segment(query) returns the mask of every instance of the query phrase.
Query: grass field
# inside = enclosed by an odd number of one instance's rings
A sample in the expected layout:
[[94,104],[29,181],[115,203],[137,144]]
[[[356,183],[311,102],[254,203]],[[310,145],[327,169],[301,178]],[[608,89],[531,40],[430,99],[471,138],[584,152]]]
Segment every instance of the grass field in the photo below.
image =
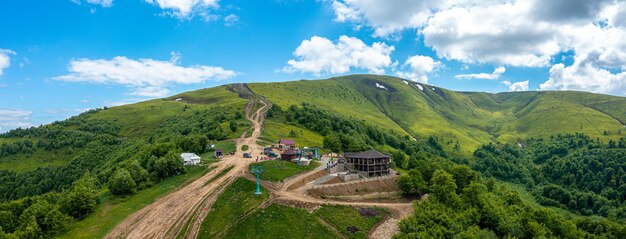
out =
[[222,149],[225,154],[234,153],[236,150],[236,144],[234,140],[222,140],[224,141],[219,141],[214,143],[216,148]]
[[302,209],[294,208],[273,204],[266,208],[258,211],[253,214],[247,219],[236,226],[236,230],[229,230],[224,238],[235,239],[241,239],[264,238],[270,239],[286,238],[293,239],[308,238],[323,239],[327,238],[330,239],[341,238],[336,232],[320,223],[315,216]]
[[252,182],[243,178],[239,178],[231,185],[225,189],[212,206],[210,211],[202,222],[198,238],[218,238],[223,237],[223,233],[232,228],[237,228],[237,224],[238,220],[255,209],[265,201],[269,196],[266,191],[262,189],[263,194],[259,196],[254,194],[256,187],[255,183]]
[[[315,215],[327,222],[338,231],[349,238],[362,239],[366,239],[371,228],[374,226],[387,215],[387,211],[381,208],[366,208],[362,209],[365,215],[363,215],[355,208],[347,206],[324,206],[314,212]],[[365,212],[373,213],[371,214],[365,214]]]
[[[279,141],[277,140],[288,138],[294,140],[299,147],[318,147],[323,145],[323,137],[317,133],[306,129],[291,125],[286,124],[272,119],[265,120],[262,136],[262,140],[268,143],[275,143]],[[289,134],[293,131],[296,133],[295,137]]]
[[95,211],[82,221],[74,223],[70,226],[68,232],[59,238],[75,239],[82,238],[102,238],[119,223],[133,213],[150,204],[160,197],[166,195],[181,186],[198,178],[207,173],[207,166],[189,168],[188,173],[170,178],[169,178],[149,188],[143,190],[129,197],[121,198],[112,196],[107,192],[101,198],[101,203],[96,207]]
[[300,166],[293,162],[288,161],[276,160],[267,161],[251,164],[250,168],[254,166],[263,166],[264,170],[261,174],[260,179],[264,180],[276,182],[281,181],[296,174],[311,170],[319,166],[319,162],[313,161],[307,166]]
[[[550,135],[568,133],[584,133],[604,141],[626,136],[626,129],[622,122],[626,122],[626,98],[579,92],[511,92],[494,94],[486,93],[456,92],[428,85],[409,82],[398,78],[372,75],[352,75],[322,80],[305,80],[276,83],[250,84],[252,90],[284,109],[292,105],[298,106],[305,102],[356,120],[362,120],[386,129],[418,136],[436,135],[443,139],[444,148],[452,149],[458,140],[460,148],[459,154],[469,155],[480,145],[495,141],[512,143],[531,137],[544,137]],[[269,142],[288,135],[290,131],[300,132],[300,128],[269,120],[263,133]],[[295,139],[305,144],[320,144],[322,139],[319,135],[303,130],[302,135]],[[376,84],[385,86],[386,89],[377,88]]]
[[249,146],[247,145],[242,145],[241,150],[244,151],[248,151],[249,150]]
[[48,151],[41,149],[36,150],[33,154],[25,154],[23,153],[11,155],[4,157],[0,157],[0,169],[8,170],[19,173],[33,170],[42,167],[54,167],[63,166],[72,160],[75,156],[79,155],[82,149],[78,147],[77,149],[69,150],[65,149]]
[[[108,110],[99,111],[91,117],[98,119],[113,120],[121,125],[121,134],[128,137],[145,137],[150,133],[168,118],[177,115],[191,114],[195,109],[204,109],[218,106],[230,112],[244,112],[247,100],[239,97],[238,94],[228,91],[224,85],[219,87],[211,88],[188,92],[167,98],[151,100],[138,103],[109,108]],[[238,132],[230,134],[234,138],[239,137],[248,127],[240,126]],[[250,125],[246,121],[242,120],[238,123]],[[230,133],[226,124],[221,126]],[[183,99],[177,102],[176,99]]]

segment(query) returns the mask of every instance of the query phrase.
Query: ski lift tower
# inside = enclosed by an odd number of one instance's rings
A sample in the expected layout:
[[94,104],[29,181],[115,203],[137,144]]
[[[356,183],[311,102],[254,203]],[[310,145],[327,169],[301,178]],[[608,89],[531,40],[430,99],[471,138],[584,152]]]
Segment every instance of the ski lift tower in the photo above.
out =
[[262,194],[260,188],[260,175],[264,170],[263,166],[253,166],[251,172],[256,174],[256,190],[255,194],[258,195]]

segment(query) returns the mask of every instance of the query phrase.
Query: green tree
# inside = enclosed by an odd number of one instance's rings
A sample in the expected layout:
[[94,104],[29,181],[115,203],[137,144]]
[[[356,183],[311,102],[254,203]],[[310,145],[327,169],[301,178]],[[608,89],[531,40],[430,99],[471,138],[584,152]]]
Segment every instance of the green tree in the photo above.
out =
[[469,166],[463,165],[454,165],[451,169],[451,174],[452,174],[457,186],[457,193],[459,193],[473,181],[477,180],[479,175],[477,171],[472,170]]
[[231,120],[229,123],[230,130],[233,132],[236,132],[238,129],[238,125],[236,121],[235,120]]
[[110,179],[108,184],[108,188],[111,193],[115,195],[127,195],[135,192],[136,184],[130,173],[125,169],[122,168],[115,171],[115,172]]
[[334,152],[338,153],[342,152],[341,147],[341,143],[339,137],[335,134],[328,134],[330,135],[326,135],[323,140],[323,147],[326,149],[331,150],[329,151]]
[[414,169],[408,172],[408,174],[401,175],[398,179],[398,185],[399,187],[405,195],[421,195],[427,192],[427,187],[426,183],[423,179],[421,174],[418,170]]
[[457,186],[452,175],[447,172],[443,170],[436,170],[433,175],[431,181],[431,185],[430,190],[432,194],[437,200],[442,202],[448,205],[455,205],[459,202],[459,198],[457,194],[456,195],[456,190]]
[[175,152],[171,152],[166,155],[156,160],[154,166],[154,172],[157,179],[162,179],[181,174],[185,173],[184,162]]
[[392,155],[393,161],[394,161],[396,166],[400,168],[406,168],[408,163],[408,157],[404,152],[400,150],[395,150]]
[[69,215],[73,216],[75,218],[83,218],[92,212],[93,212],[98,202],[97,192],[96,185],[96,179],[88,173],[79,180],[73,183],[73,187],[65,196],[62,201],[61,207],[64,212]]
[[35,220],[35,225],[38,225],[42,232],[42,234],[49,235],[55,235],[61,232],[69,223],[72,218],[64,214],[59,210],[58,206],[51,204],[44,200],[40,200],[25,209],[20,218],[22,225],[28,225],[33,227],[33,231],[37,232],[37,228],[33,225],[33,217]]

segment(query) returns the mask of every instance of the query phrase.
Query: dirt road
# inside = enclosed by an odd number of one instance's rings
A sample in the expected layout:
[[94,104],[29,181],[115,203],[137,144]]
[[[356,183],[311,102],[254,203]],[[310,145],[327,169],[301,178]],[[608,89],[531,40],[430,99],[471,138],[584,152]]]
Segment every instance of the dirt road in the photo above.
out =
[[[237,152],[233,155],[226,156],[220,162],[213,164],[216,168],[197,180],[160,199],[128,217],[108,234],[105,238],[174,238],[181,232],[185,238],[196,238],[200,229],[202,221],[221,192],[237,178],[246,175],[249,166],[255,159],[243,158],[243,153],[240,149],[244,144],[249,146],[249,152],[253,155],[259,155],[263,150],[256,142],[260,135],[267,110],[271,107],[270,103],[262,99],[251,99],[246,108],[246,117],[252,124],[253,132],[251,136],[247,138],[245,132],[237,141]],[[291,178],[280,187],[264,182],[264,186],[271,192],[274,199],[279,200],[303,203],[344,205],[353,206],[373,206],[386,208],[391,211],[391,215],[383,222],[370,232],[370,238],[390,238],[398,231],[397,223],[402,219],[413,214],[413,208],[411,203],[361,202],[350,202],[309,197],[306,193],[306,185],[299,186],[302,180],[324,169],[323,167]],[[253,113],[252,110],[255,100],[264,105]],[[212,180],[220,173],[232,167],[232,169],[216,180]]]
[[[249,165],[255,160],[243,158],[243,153],[240,149],[244,145],[250,146],[249,152],[257,156],[262,150],[256,142],[261,133],[262,126],[267,110],[271,107],[270,103],[264,100],[258,100],[264,105],[255,112],[251,112],[253,104],[248,104],[246,111],[246,117],[252,124],[254,130],[251,137],[246,138],[245,132],[237,141],[237,152],[233,155],[226,156],[220,162],[213,164],[216,168],[197,180],[161,198],[128,217],[108,234],[105,238],[174,238],[190,219],[191,221],[187,236],[194,239],[204,216],[198,214],[199,211],[206,213],[204,209],[210,207],[221,190],[231,183],[238,177],[246,173]],[[209,182],[214,177],[231,166],[231,170],[219,179]]]

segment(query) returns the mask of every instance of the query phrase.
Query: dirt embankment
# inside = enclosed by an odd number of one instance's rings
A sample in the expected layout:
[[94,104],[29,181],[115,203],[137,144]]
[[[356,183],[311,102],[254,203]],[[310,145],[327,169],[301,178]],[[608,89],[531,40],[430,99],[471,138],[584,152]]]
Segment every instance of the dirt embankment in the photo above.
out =
[[309,190],[308,191],[309,195],[316,197],[339,196],[346,196],[365,195],[375,193],[379,193],[400,192],[395,178],[385,178],[385,179],[366,181],[359,181],[352,183],[328,184],[330,185],[317,186]]
[[326,175],[329,173],[325,170],[321,170],[311,174],[310,174],[302,178],[299,178],[292,182],[290,182],[289,186],[285,189],[289,191],[297,189],[302,187],[308,183],[313,181]]

